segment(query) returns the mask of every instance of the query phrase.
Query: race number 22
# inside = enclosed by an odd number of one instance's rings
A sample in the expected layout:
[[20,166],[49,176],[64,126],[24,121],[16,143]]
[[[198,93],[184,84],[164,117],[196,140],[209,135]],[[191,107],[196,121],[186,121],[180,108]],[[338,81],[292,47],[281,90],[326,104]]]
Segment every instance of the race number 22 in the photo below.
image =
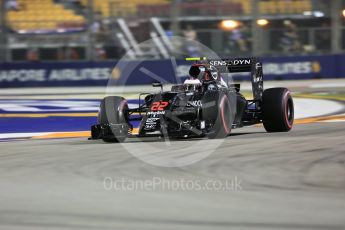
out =
[[167,107],[169,103],[164,101],[159,101],[161,102],[153,102],[151,107],[151,111],[162,111],[166,108],[164,107]]

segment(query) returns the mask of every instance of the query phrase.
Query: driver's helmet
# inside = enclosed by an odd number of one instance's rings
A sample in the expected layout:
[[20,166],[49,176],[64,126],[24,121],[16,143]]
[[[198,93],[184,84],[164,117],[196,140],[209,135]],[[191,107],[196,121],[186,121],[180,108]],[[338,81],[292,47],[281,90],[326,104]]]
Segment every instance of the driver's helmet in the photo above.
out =
[[190,67],[189,74],[190,76],[195,79],[198,78],[199,75],[201,71],[200,70],[198,66],[193,65]]

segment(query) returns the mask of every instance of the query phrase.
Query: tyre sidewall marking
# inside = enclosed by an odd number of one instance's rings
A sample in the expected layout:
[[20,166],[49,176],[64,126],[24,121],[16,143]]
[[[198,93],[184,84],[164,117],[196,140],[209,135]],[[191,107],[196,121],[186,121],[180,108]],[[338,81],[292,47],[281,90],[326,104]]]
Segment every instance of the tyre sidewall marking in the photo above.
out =
[[225,96],[224,94],[223,97],[222,97],[220,105],[221,113],[222,124],[227,135],[228,134],[230,133],[230,128],[229,128],[227,123],[225,119],[224,107],[224,103],[227,98],[226,94]]
[[283,110],[282,110],[284,113],[285,123],[289,129],[291,129],[293,124],[293,119],[290,124],[288,112],[289,110],[289,100],[291,96],[290,95],[290,91],[286,91],[283,97]]

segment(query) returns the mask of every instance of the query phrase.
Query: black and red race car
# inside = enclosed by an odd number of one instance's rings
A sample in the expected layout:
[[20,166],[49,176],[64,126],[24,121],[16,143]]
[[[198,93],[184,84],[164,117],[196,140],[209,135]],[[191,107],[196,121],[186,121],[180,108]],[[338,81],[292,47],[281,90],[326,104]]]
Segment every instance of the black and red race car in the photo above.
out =
[[[267,132],[286,132],[292,128],[294,119],[294,106],[292,97],[289,90],[285,88],[271,88],[264,90],[263,85],[263,76],[262,63],[256,58],[226,59],[218,60],[206,60],[206,58],[189,58],[196,61],[191,67],[189,75],[194,75],[190,80],[186,80],[184,84],[172,86],[171,91],[163,91],[162,83],[154,83],[153,87],[162,87],[159,93],[139,94],[139,104],[137,108],[129,108],[125,98],[117,96],[108,96],[101,101],[97,124],[91,127],[91,139],[101,139],[107,142],[122,142],[129,136],[161,136],[173,138],[194,137],[223,138],[230,134],[232,129],[262,123]],[[248,101],[240,92],[240,85],[226,83],[221,76],[224,72],[228,73],[241,72],[250,72],[252,85],[253,99]],[[132,121],[140,122],[138,130],[134,135]]]

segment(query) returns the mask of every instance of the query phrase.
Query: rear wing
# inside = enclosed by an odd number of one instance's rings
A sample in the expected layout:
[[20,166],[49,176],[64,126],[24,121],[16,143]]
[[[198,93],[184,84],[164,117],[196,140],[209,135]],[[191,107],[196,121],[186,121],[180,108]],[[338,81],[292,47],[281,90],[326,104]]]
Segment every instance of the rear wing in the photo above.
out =
[[251,78],[253,95],[253,99],[258,101],[262,101],[263,85],[263,76],[262,63],[256,58],[244,58],[222,59],[208,60],[204,56],[199,58],[186,58],[187,61],[200,61],[201,63],[205,63],[216,68],[219,72],[224,73],[231,73],[248,72],[251,74]]

